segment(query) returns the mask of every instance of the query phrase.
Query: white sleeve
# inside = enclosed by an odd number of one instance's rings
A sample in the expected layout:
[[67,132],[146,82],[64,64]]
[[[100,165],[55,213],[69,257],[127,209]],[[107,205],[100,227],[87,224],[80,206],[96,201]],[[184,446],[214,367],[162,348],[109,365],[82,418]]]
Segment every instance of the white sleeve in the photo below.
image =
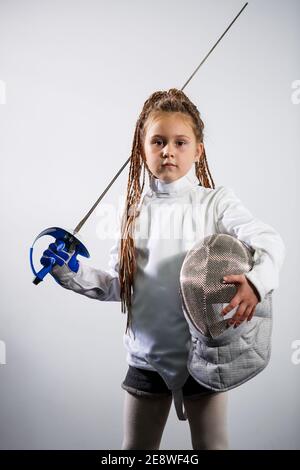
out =
[[119,265],[118,254],[120,240],[116,240],[110,251],[109,264],[109,270],[102,270],[91,266],[79,260],[79,268],[77,273],[72,272],[66,265],[55,270],[56,265],[52,270],[61,285],[65,288],[86,296],[90,298],[102,301],[120,301]]
[[252,269],[244,274],[257,290],[260,296],[260,301],[264,299],[265,295],[279,286],[279,273],[284,261],[286,251],[285,246],[281,237],[271,226],[254,217],[250,211],[242,204],[241,200],[237,197],[232,189],[228,187],[220,186],[215,206],[215,215],[218,228],[221,233],[227,233],[243,241],[255,250],[253,257],[254,264]]

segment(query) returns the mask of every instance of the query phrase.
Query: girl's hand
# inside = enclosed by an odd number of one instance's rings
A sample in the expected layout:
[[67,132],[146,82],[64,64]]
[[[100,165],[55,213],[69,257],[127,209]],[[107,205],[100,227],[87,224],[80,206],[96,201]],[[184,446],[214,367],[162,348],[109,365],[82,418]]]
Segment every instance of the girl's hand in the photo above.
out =
[[65,250],[65,242],[56,238],[55,243],[51,243],[48,248],[44,251],[42,256],[40,260],[41,264],[45,266],[53,265],[52,271],[49,273],[54,277],[58,277],[59,273],[67,271],[77,272],[79,268],[79,261],[75,258],[78,254],[77,249],[71,253]]
[[225,282],[223,283],[238,283],[237,291],[235,295],[231,300],[229,304],[223,309],[221,313],[225,315],[234,308],[240,305],[236,312],[228,322],[229,326],[234,324],[234,329],[238,326],[245,320],[250,321],[254,314],[255,308],[260,301],[260,297],[256,289],[250,281],[246,278],[244,274],[240,274],[238,275],[228,275],[223,278]]

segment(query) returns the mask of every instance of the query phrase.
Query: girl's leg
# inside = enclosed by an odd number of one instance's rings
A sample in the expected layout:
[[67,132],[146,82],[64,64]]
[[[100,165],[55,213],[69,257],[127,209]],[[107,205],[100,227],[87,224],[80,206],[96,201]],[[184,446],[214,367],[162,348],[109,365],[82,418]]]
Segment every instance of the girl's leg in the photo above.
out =
[[227,427],[227,407],[228,397],[227,392],[217,392],[219,393],[204,395],[196,399],[192,399],[184,398],[184,404],[188,419],[191,433],[191,437],[193,449],[204,450],[228,450],[229,446],[228,442]]
[[172,396],[154,397],[137,396],[125,391],[124,409],[123,418],[123,426],[124,436],[122,446],[122,450],[137,449],[143,450],[154,449],[159,449],[160,444],[163,432],[169,413],[172,401]]

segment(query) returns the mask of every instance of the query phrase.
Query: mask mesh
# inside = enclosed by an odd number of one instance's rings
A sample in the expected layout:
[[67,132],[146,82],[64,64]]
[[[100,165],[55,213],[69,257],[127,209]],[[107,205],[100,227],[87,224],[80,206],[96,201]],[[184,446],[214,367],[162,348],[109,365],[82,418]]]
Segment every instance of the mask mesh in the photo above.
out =
[[182,265],[180,275],[180,289],[183,306],[190,320],[194,325],[196,329],[206,336],[214,338],[223,333],[227,328],[228,316],[225,320],[221,312],[225,303],[229,303],[235,294],[237,289],[236,285],[231,283],[222,284],[223,276],[231,274],[242,274],[251,270],[253,265],[253,260],[252,255],[254,250],[250,248],[243,242],[227,234],[215,234],[204,238],[202,241],[197,243],[187,254]]

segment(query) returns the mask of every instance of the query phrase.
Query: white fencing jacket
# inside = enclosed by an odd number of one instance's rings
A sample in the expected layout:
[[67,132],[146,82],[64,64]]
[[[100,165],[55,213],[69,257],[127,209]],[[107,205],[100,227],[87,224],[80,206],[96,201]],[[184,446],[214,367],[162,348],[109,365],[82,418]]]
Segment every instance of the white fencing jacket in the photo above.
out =
[[[182,394],[182,388],[189,374],[186,366],[191,342],[189,329],[181,307],[179,273],[186,253],[196,242],[213,233],[227,233],[243,241],[255,249],[253,269],[244,275],[254,284],[261,298],[279,286],[279,274],[285,255],[285,247],[281,237],[272,227],[254,217],[248,209],[244,207],[231,188],[223,186],[212,189],[200,186],[193,165],[189,172],[175,181],[169,183],[150,177],[150,187],[140,202],[140,213],[136,221],[135,241],[137,269],[134,284],[134,293],[132,301],[132,326],[128,333],[124,333],[123,342],[127,352],[126,360],[128,364],[140,368],[157,371],[173,394],[174,402],[178,397],[178,393]],[[75,274],[66,269],[57,274],[63,287],[100,301],[120,301],[120,287],[118,275],[118,257],[119,239],[110,250],[109,270],[102,270],[80,261],[79,271]]]

